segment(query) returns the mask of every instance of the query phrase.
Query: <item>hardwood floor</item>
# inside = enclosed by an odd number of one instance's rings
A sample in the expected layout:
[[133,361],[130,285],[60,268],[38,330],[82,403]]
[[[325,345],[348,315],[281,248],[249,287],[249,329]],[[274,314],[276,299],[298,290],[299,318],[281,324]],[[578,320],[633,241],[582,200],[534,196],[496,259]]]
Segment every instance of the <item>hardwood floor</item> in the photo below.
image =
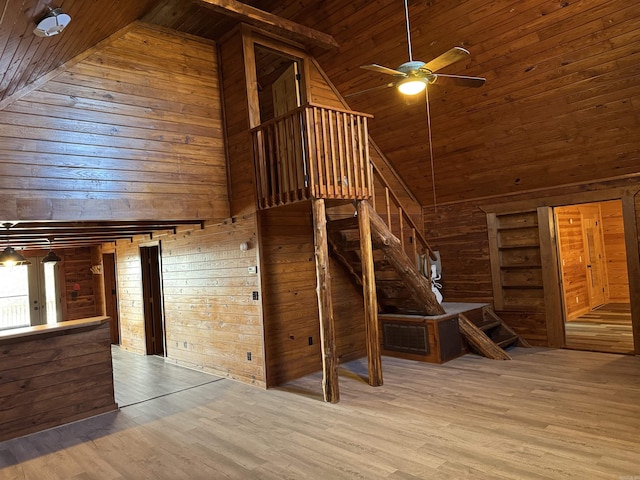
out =
[[[0,479],[105,479],[372,479],[640,479],[640,357],[565,350],[511,348],[512,361],[494,361],[471,354],[440,365],[383,357],[385,385],[375,388],[365,384],[366,360],[352,362],[340,368],[341,403],[333,404],[321,402],[320,374],[309,376],[278,389],[268,391],[226,379],[205,383],[121,408],[115,412],[0,444]],[[166,365],[176,379],[187,373],[178,366]],[[134,382],[155,381],[142,374]]]
[[116,402],[120,408],[152,399],[204,384],[221,380],[221,378],[200,371],[179,367],[166,362],[163,358],[156,356],[145,356],[133,354],[116,347],[112,347],[112,352],[114,375],[114,386]]
[[566,348],[624,354],[634,354],[634,348],[630,304],[611,303],[602,306],[580,317],[565,323]]

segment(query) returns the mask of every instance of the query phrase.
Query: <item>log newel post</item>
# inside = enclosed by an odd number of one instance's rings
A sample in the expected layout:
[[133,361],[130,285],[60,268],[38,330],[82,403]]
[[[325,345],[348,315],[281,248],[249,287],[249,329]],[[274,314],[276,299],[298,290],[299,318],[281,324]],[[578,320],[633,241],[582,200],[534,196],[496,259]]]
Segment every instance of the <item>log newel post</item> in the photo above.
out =
[[323,375],[322,384],[324,401],[336,404],[339,400],[338,369],[333,311],[331,293],[331,278],[330,274],[325,203],[323,199],[313,199],[314,236],[318,302]]
[[363,292],[364,298],[365,329],[368,360],[369,385],[374,386],[379,386],[383,384],[380,339],[377,309],[377,301],[371,233],[370,217],[368,203],[363,201],[357,201],[357,212],[359,221]]

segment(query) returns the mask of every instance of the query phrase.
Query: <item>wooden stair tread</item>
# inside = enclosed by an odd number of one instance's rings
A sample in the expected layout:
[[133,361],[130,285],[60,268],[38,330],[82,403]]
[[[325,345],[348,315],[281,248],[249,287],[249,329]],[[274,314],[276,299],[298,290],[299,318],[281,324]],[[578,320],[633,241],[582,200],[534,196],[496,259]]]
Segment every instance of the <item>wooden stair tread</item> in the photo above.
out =
[[503,322],[499,320],[496,320],[488,322],[477,325],[481,330],[485,332],[493,328],[503,325]]
[[503,348],[512,344],[518,341],[519,337],[518,335],[514,334],[515,335],[510,335],[500,340],[493,340],[499,347]]
[[351,230],[358,230],[359,226],[357,216],[333,220],[327,222],[327,230],[331,232]]

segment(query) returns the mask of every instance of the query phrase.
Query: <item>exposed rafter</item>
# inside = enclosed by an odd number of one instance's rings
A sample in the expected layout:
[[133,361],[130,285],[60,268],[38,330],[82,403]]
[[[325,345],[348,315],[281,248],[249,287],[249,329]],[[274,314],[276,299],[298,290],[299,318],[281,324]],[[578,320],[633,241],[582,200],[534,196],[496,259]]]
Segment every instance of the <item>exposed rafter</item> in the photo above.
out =
[[303,44],[309,44],[327,49],[330,48],[335,48],[339,46],[335,39],[330,35],[324,33],[280,17],[234,0],[197,0],[198,3],[217,12],[222,13],[235,19],[244,22]]
[[51,221],[34,222],[30,221],[8,222],[14,224],[8,231],[0,232],[0,245],[11,244],[27,250],[36,249],[48,249],[52,242],[56,248],[93,246],[118,240],[131,240],[134,236],[143,235],[152,235],[162,233],[176,233],[179,225],[192,225],[202,228],[204,222],[196,220],[180,220],[178,221],[137,221],[73,222]]

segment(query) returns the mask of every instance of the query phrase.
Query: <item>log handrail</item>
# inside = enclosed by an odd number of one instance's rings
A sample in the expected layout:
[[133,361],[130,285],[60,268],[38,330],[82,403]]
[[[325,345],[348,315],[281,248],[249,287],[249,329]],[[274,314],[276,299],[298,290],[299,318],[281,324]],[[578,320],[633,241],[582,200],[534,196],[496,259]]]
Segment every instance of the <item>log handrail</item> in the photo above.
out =
[[[436,256],[435,252],[429,244],[425,237],[412,218],[403,206],[401,201],[392,189],[382,173],[376,167],[374,162],[371,162],[374,176],[379,180],[385,190],[385,215],[388,228],[393,231],[391,223],[391,205],[395,206],[398,212],[400,225],[400,237],[403,241],[403,227],[402,222],[406,222],[411,229],[414,238],[420,245],[423,251]],[[414,241],[414,250],[417,250],[417,245]],[[412,254],[417,255],[417,251]]]

